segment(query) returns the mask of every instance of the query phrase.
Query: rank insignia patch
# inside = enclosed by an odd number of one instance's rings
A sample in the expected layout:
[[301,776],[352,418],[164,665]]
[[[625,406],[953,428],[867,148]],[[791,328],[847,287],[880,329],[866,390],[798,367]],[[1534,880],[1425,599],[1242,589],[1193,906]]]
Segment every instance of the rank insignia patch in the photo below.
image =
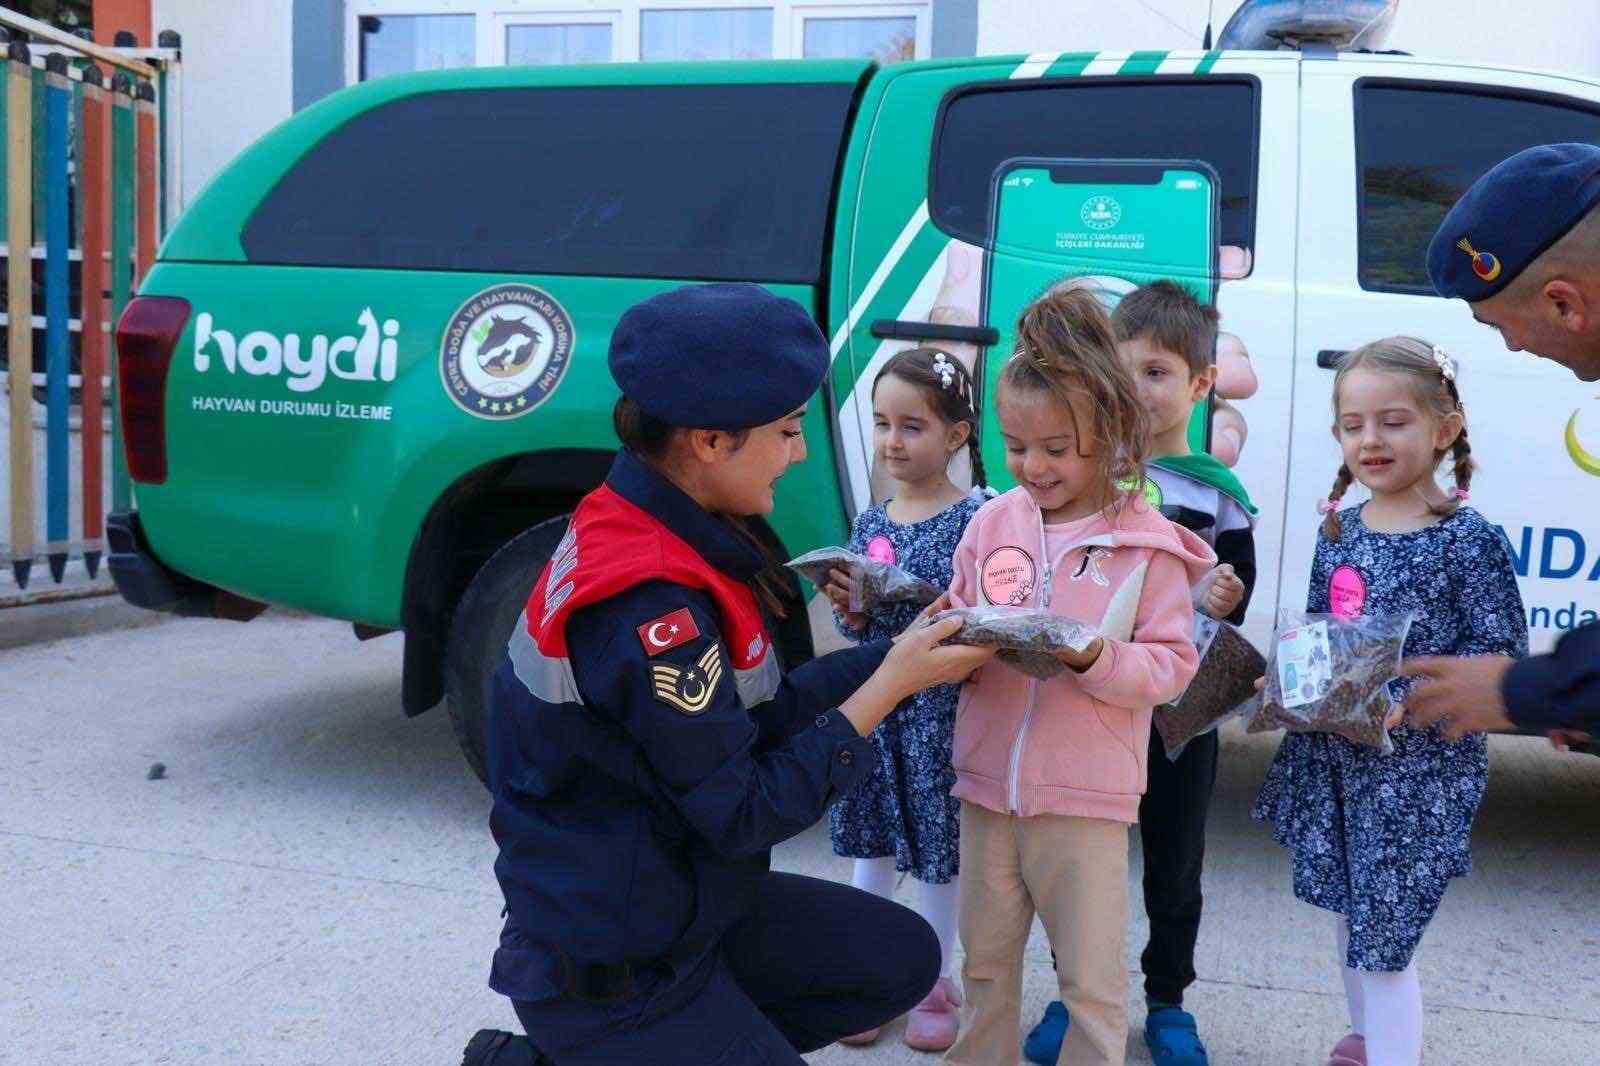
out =
[[653,691],[656,697],[687,715],[698,715],[708,708],[723,672],[719,646],[713,642],[694,664],[682,668],[666,663],[659,663],[651,666]]

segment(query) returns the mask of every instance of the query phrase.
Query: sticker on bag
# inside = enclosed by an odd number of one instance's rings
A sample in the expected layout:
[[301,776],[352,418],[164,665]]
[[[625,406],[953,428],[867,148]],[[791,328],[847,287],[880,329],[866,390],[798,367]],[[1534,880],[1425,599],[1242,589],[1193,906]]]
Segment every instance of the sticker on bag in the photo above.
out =
[[1332,685],[1331,653],[1327,622],[1316,622],[1280,633],[1278,640],[1278,680],[1285,708],[1294,708],[1308,704],[1327,694]]

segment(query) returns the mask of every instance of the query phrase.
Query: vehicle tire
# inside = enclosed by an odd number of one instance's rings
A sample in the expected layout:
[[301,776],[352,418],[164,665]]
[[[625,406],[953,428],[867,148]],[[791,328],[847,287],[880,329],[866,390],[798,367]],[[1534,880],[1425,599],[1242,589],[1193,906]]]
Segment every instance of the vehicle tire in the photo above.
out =
[[467,763],[480,780],[487,784],[487,724],[489,684],[500,664],[514,626],[531,593],[533,587],[566,531],[571,515],[560,515],[531,526],[498,549],[476,573],[454,611],[449,631],[445,667],[445,702],[452,727]]

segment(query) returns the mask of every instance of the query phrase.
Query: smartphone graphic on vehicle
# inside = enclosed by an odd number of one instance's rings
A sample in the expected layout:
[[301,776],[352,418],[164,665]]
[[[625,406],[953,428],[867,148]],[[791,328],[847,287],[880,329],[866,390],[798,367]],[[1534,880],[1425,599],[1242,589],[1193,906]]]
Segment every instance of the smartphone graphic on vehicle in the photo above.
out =
[[[984,415],[982,450],[991,481],[1000,489],[1011,487],[992,399],[999,372],[1015,348],[1015,323],[1024,306],[1054,286],[1069,284],[1091,288],[1110,312],[1125,293],[1163,277],[1182,284],[1204,303],[1214,303],[1218,280],[1219,179],[1209,164],[1187,160],[1089,160],[1018,158],[1002,163],[993,177],[991,222],[982,290],[982,320],[998,332],[1000,341],[986,352],[979,378]],[[1195,451],[1207,450],[1210,402],[1198,403],[1189,438]]]

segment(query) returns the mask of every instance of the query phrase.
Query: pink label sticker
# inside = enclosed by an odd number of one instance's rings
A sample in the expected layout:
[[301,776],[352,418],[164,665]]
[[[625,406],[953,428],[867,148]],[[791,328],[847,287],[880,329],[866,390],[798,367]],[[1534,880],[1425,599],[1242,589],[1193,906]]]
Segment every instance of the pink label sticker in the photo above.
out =
[[1027,552],[1018,547],[1006,546],[994,550],[985,559],[981,567],[980,580],[981,590],[989,605],[1022,606],[1033,591],[1037,576],[1035,561]]
[[1367,598],[1367,584],[1359,570],[1349,565],[1341,565],[1333,571],[1329,583],[1329,600],[1331,613],[1342,619],[1353,619],[1360,615]]
[[881,534],[873,537],[868,543],[865,554],[868,559],[893,564],[897,561],[894,545],[888,537]]

